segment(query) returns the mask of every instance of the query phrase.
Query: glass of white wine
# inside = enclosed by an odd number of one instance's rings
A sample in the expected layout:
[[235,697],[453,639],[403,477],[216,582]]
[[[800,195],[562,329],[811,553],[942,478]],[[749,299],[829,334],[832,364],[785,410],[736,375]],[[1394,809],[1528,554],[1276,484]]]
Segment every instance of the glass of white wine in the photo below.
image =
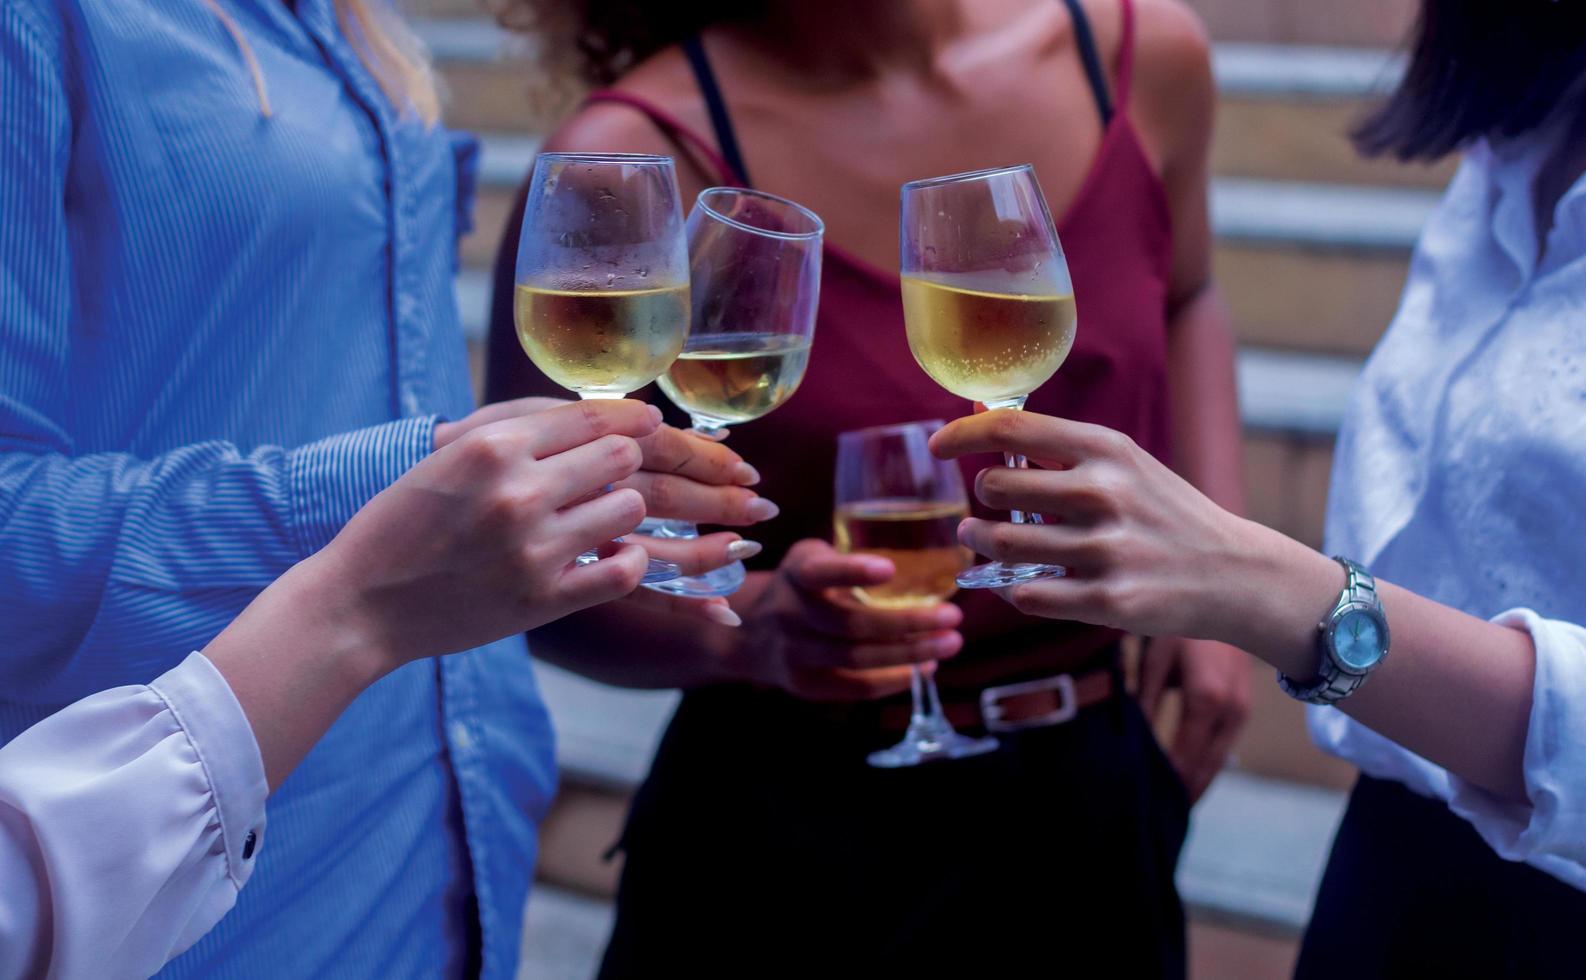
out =
[[[791,397],[803,379],[814,334],[821,271],[823,223],[812,211],[784,198],[745,188],[713,187],[701,192],[687,220],[692,315],[690,332],[683,351],[657,382],[669,399],[690,416],[695,433],[714,439],[723,428],[763,417]],[[743,585],[747,574],[741,560],[706,573],[650,585],[657,591],[696,597],[730,595]],[[662,538],[696,538],[699,530],[690,522],[651,519],[642,530]]]
[[[1022,409],[1029,394],[1050,378],[1067,357],[1075,337],[1076,310],[1069,270],[1049,211],[1030,164],[910,182],[902,186],[900,242],[903,304],[909,344],[915,359],[931,378],[950,392],[993,409]],[[956,579],[963,588],[996,588],[1063,574],[1061,566],[1034,563],[1006,564],[994,562],[967,570]],[[1041,515],[1011,512],[1013,523],[1041,523]],[[1028,467],[1023,455],[1007,455],[1008,467]]]
[[[972,555],[957,540],[957,527],[968,514],[967,494],[958,463],[934,459],[928,448],[929,437],[944,424],[936,420],[862,429],[839,434],[835,492],[835,538],[838,552],[874,555],[890,559],[897,570],[893,578],[879,585],[853,589],[856,600],[880,608],[926,607],[945,601],[957,591],[956,576],[969,565]],[[934,665],[913,668],[911,722],[899,744],[871,754],[867,761],[874,767],[897,768],[938,760],[979,755],[998,747],[994,737],[970,738],[955,732],[943,713],[934,677]]]
[[[514,312],[517,335],[527,355],[549,379],[587,399],[620,399],[660,376],[682,350],[689,330],[689,271],[680,200],[673,163],[670,157],[634,154],[543,153],[537,158],[528,192],[516,266]],[[651,558],[646,583],[678,578],[680,571],[676,564]],[[599,560],[593,551],[579,557],[580,564]]]

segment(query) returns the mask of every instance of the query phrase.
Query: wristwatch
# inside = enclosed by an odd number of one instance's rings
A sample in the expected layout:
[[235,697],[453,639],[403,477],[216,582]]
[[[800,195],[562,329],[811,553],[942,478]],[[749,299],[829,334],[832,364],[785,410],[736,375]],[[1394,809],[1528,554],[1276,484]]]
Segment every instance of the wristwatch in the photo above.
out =
[[1333,608],[1319,625],[1317,642],[1320,659],[1318,675],[1307,683],[1299,684],[1280,671],[1277,683],[1292,698],[1318,705],[1333,705],[1350,696],[1383,661],[1389,651],[1390,633],[1373,578],[1360,564],[1336,555],[1335,560],[1346,570],[1346,584]]

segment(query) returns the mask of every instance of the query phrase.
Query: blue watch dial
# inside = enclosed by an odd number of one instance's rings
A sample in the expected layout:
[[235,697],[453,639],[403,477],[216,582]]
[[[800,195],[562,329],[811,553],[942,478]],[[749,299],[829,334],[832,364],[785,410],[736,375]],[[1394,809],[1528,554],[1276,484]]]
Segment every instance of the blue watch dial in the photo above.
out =
[[1336,624],[1332,634],[1332,643],[1334,654],[1341,663],[1353,669],[1364,670],[1376,664],[1383,654],[1382,635],[1376,618],[1359,609],[1346,612]]

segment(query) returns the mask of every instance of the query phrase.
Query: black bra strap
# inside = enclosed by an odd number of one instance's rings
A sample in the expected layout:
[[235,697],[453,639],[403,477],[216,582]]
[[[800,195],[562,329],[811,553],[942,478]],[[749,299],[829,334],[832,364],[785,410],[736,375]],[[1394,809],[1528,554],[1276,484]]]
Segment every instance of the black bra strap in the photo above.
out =
[[684,41],[682,45],[705,101],[721,156],[735,173],[726,176],[737,177],[746,187],[751,184],[745,161],[736,137],[721,90],[710,64],[700,37],[696,35]]
[[1081,59],[1096,102],[1103,126],[1109,125],[1113,114],[1113,109],[1108,91],[1107,78],[1097,51],[1093,32],[1079,0],[1063,0],[1070,14]]

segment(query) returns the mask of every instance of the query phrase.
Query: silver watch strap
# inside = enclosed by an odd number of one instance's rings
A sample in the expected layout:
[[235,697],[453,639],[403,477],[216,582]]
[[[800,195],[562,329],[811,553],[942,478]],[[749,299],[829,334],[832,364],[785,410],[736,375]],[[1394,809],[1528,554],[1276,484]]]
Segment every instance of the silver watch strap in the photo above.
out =
[[[1336,704],[1353,694],[1365,681],[1369,674],[1354,674],[1336,669],[1327,653],[1322,651],[1319,678],[1314,682],[1303,687],[1279,670],[1277,676],[1279,687],[1290,697],[1313,704],[1328,706]],[[1374,578],[1361,564],[1342,556],[1334,556],[1334,560],[1343,567],[1346,573],[1346,582],[1335,605],[1328,615],[1329,619],[1341,609],[1352,604],[1367,603],[1381,609]]]

